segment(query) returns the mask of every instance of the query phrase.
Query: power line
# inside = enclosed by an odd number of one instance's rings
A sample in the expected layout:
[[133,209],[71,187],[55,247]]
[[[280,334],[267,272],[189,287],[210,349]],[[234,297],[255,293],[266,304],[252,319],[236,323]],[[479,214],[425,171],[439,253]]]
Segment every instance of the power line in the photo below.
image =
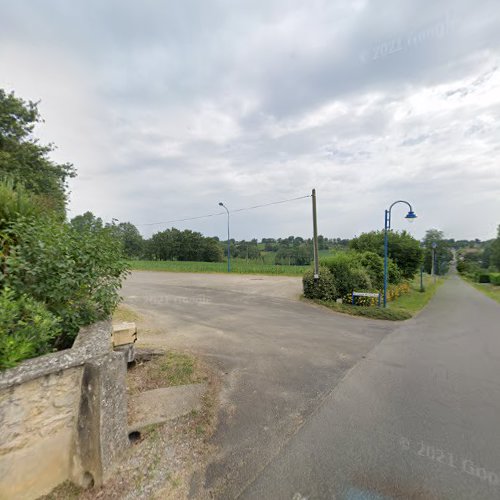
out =
[[269,203],[260,205],[232,210],[231,209],[231,213],[238,212],[255,209],[278,204],[299,200],[311,197],[311,195],[305,195],[305,196],[279,201]]
[[[195,220],[212,217],[218,216],[227,214],[225,212],[218,212],[194,217],[190,217],[172,220],[157,222],[148,223],[136,224],[136,226],[146,226],[168,224],[177,222],[181,222]],[[263,204],[231,210],[230,213],[246,211],[265,207],[299,200],[311,197],[311,195],[306,195],[299,197]]]

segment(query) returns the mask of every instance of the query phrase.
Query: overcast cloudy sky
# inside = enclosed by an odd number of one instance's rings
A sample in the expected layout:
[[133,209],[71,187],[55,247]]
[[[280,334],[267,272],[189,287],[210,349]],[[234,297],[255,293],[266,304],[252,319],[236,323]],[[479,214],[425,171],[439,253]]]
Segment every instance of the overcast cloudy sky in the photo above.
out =
[[[53,158],[74,163],[80,175],[71,184],[70,217],[89,209],[106,220],[134,221],[145,235],[172,225],[224,237],[225,215],[176,224],[147,226],[142,224],[219,212],[221,199],[232,209],[298,197],[318,189],[319,232],[330,237],[347,237],[383,227],[384,208],[401,197],[413,204],[419,218],[409,230],[419,238],[430,227],[442,229],[450,238],[494,238],[500,218],[500,3],[496,0],[458,0],[451,2],[420,0],[254,0],[248,1],[220,0],[138,1],[114,0],[0,0],[0,86],[26,99],[41,100],[40,109],[46,123],[36,131],[42,139],[59,145]],[[311,234],[311,199],[234,214],[231,233],[238,239]],[[393,228],[406,228],[404,206],[394,208]]]

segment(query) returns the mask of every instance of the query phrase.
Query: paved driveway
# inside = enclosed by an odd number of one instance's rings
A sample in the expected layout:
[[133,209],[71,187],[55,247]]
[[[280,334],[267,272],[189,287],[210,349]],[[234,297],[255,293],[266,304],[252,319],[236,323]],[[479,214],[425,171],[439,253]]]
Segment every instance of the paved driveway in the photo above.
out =
[[219,423],[214,439],[219,451],[210,464],[204,478],[193,485],[193,493],[200,484],[218,498],[235,498],[253,482],[308,419],[353,366],[396,327],[394,323],[356,318],[338,314],[300,301],[301,283],[299,278],[230,275],[135,272],[126,281],[123,292],[127,304],[145,313],[161,326],[164,333],[146,336],[145,341],[150,344],[160,344],[193,351],[217,366],[223,375],[222,406]]

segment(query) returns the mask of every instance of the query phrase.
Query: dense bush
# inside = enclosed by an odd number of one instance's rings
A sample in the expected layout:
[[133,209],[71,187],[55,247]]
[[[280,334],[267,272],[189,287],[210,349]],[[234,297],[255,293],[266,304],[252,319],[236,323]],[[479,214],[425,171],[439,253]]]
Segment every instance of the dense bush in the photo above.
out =
[[48,310],[60,320],[61,332],[54,340],[54,347],[63,348],[70,346],[80,327],[104,318],[110,315],[119,301],[119,289],[127,266],[121,259],[121,247],[113,237],[109,228],[103,228],[99,230],[77,230],[71,225],[48,216],[36,218],[23,218],[11,224],[7,232],[15,237],[16,243],[10,247],[8,254],[4,258],[3,286],[7,286],[15,292],[17,297],[26,294],[38,302],[45,304]]
[[49,352],[52,348],[53,339],[60,334],[60,321],[56,316],[49,312],[44,304],[35,301],[24,294],[16,295],[9,287],[5,287],[0,292],[0,369],[10,368],[22,360]]
[[332,274],[328,268],[323,266],[319,268],[319,278],[315,283],[314,276],[314,270],[307,270],[303,277],[303,288],[305,298],[324,300],[328,301],[337,299],[337,293]]
[[108,227],[94,231],[84,230],[80,232],[65,221],[65,206],[67,199],[67,180],[76,174],[71,164],[56,164],[49,158],[54,145],[42,145],[33,133],[35,125],[42,121],[36,103],[24,101],[0,88],[0,368],[9,367],[24,359],[62,348],[70,346],[80,327],[107,316],[112,312],[119,299],[118,290],[127,267],[121,260],[121,244]]
[[338,297],[342,297],[349,293],[351,293],[353,289],[353,275],[352,270],[361,267],[356,254],[352,252],[340,252],[327,258],[326,258],[321,261],[322,265],[328,268],[333,276],[333,278]]
[[500,286],[500,273],[490,273],[490,276],[489,274],[490,281],[493,285]]
[[[373,287],[379,290],[383,289],[384,269],[384,258],[375,253],[367,251],[359,254],[359,262],[368,273]],[[388,259],[388,283],[399,284],[403,279],[402,274],[399,268],[392,260]]]
[[[411,279],[420,267],[422,261],[423,251],[418,240],[405,231],[399,232],[389,231],[388,236],[388,255],[399,268],[404,279]],[[364,233],[350,241],[350,248],[358,252],[374,252],[383,258],[384,252],[384,231],[373,231],[369,233]]]
[[[333,300],[341,297],[344,302],[351,302],[352,291],[363,292],[380,292],[383,288],[384,265],[383,258],[373,252],[339,252],[321,260],[321,283],[314,289],[313,275],[312,271],[308,271],[303,278],[304,293],[306,297],[323,300]],[[401,272],[395,263],[389,260],[388,273],[388,280],[390,284],[388,295],[389,301],[398,296],[403,290],[409,288],[406,283],[401,284],[402,280]],[[377,298],[359,297],[356,303],[362,305],[374,305],[378,302]],[[327,293],[330,298],[326,297]]]
[[477,275],[477,281],[480,283],[490,283],[490,275],[486,273],[480,273],[478,274]]

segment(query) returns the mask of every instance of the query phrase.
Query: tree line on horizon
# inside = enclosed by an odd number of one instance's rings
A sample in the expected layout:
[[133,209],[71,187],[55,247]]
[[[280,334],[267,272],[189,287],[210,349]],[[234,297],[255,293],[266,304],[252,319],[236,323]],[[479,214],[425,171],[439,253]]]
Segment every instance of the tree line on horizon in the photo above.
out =
[[[72,218],[71,222],[75,227],[91,229],[109,228],[120,240],[125,257],[131,260],[146,260],[222,262],[227,256],[227,240],[220,240],[217,236],[207,237],[196,231],[171,228],[154,233],[150,238],[144,238],[135,225],[129,222],[113,223],[105,223],[90,211]],[[239,258],[247,260],[263,260],[266,254],[273,254],[274,264],[301,265],[308,265],[313,257],[313,243],[311,238],[306,239],[298,236],[289,236],[285,238],[267,238],[247,240],[230,239],[230,252],[231,258]],[[318,241],[319,250],[346,249],[349,243],[347,239],[335,238],[329,239],[319,234]]]
[[[125,257],[130,260],[151,260],[221,262],[227,258],[227,240],[221,240],[216,236],[209,237],[195,231],[172,228],[156,232],[149,238],[144,238],[136,226],[129,222],[124,222],[115,224],[105,223],[90,212],[72,218],[71,223],[76,227],[99,228],[108,227],[120,240]],[[473,249],[484,249],[484,260],[487,264],[495,246],[495,238],[484,242],[478,239],[470,240],[457,240],[445,237],[444,233],[436,229],[429,229],[421,242],[405,231],[389,233],[389,254],[406,275],[406,268],[417,270],[422,266],[425,272],[430,273],[432,269],[432,247],[434,243],[434,270],[437,275],[447,274],[453,255],[452,250]],[[245,240],[230,239],[230,257],[279,265],[309,265],[313,259],[313,239],[296,236],[289,236],[285,238],[268,238]],[[322,235],[318,235],[318,248],[322,256],[335,252],[352,250],[360,252],[371,251],[383,257],[384,234],[382,230],[365,233],[351,239],[339,238],[328,238]]]

